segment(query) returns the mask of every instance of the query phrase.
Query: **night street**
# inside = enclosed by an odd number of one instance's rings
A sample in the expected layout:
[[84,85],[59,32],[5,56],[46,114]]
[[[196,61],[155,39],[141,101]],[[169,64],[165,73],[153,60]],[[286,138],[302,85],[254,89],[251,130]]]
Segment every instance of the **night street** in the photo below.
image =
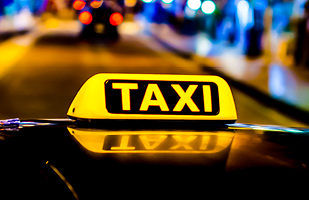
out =
[[308,199],[309,155],[309,0],[286,1],[254,0],[0,0],[0,173],[0,199],[64,199],[68,200],[117,199],[191,199],[212,198],[217,199],[259,197],[291,197],[295,199]]
[[[195,62],[187,59],[182,58],[165,49],[150,36],[143,34],[122,34],[120,40],[115,43],[108,43],[101,41],[83,41],[78,38],[78,32],[64,33],[59,33],[49,34],[47,33],[39,35],[35,41],[32,37],[33,42],[28,42],[25,46],[17,46],[13,43],[20,40],[28,41],[32,33],[21,36],[21,38],[0,43],[0,50],[8,54],[7,49],[1,48],[1,45],[12,46],[12,55],[18,50],[24,53],[18,53],[19,59],[13,58],[16,61],[1,68],[0,91],[1,91],[0,108],[0,119],[19,117],[23,119],[36,118],[65,118],[67,110],[76,93],[85,81],[93,75],[97,73],[144,73],[167,74],[211,74],[202,70],[201,66]],[[236,89],[232,87],[232,90],[237,108],[238,118],[237,122],[242,123],[271,124],[290,126],[305,126],[288,118],[272,109],[265,106]],[[14,51],[14,48],[23,48],[22,50],[18,49]],[[7,54],[5,59],[11,59]]]

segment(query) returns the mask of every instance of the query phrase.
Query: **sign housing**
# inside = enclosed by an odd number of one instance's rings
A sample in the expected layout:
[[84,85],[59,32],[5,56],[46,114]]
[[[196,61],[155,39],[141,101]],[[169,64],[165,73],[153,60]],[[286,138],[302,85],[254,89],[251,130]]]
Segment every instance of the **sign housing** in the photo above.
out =
[[217,76],[207,75],[165,75],[143,74],[97,74],[90,78],[86,82],[79,91],[72,103],[67,113],[70,118],[79,119],[93,120],[97,119],[102,120],[106,119],[135,120],[189,120],[236,121],[237,117],[234,101],[231,91],[226,81]]

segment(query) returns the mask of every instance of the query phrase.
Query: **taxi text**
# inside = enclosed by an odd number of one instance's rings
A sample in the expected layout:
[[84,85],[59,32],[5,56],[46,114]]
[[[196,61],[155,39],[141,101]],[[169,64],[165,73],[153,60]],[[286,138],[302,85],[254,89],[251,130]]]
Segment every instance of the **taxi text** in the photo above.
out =
[[158,114],[168,113],[169,114],[217,114],[219,110],[218,94],[216,85],[213,83],[196,83],[192,82],[186,83],[178,82],[171,83],[162,81],[157,83],[144,81],[135,82],[131,81],[132,82],[109,81],[106,85],[106,106],[108,111],[112,113],[135,113]]

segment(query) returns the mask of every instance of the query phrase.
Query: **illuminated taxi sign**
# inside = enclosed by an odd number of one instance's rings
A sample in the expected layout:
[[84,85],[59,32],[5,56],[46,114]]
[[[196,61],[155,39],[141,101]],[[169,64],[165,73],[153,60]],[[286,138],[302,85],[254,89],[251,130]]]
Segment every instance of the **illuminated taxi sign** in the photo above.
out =
[[68,128],[68,130],[83,147],[92,152],[99,153],[182,153],[195,154],[199,153],[208,154],[212,154],[220,152],[230,147],[235,133],[221,131],[217,132],[196,132],[174,131],[107,131],[109,130],[100,131],[86,130],[74,128]]
[[235,121],[237,118],[236,111],[232,94],[228,85],[222,78],[215,76],[185,75],[161,75],[139,74],[97,74],[89,79],[82,87],[76,96],[71,105],[67,114],[73,118],[84,119],[138,119],[169,120],[212,120]]

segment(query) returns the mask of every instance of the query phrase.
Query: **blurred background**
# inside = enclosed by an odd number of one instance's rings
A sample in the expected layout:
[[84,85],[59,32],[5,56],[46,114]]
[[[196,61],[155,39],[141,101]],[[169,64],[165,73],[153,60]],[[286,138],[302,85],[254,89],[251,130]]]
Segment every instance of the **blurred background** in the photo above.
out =
[[0,0],[0,118],[55,118],[66,117],[66,112],[77,91],[88,78],[97,73],[107,72],[122,73],[195,74],[212,74],[221,76],[226,79],[231,86],[238,113],[238,122],[247,123],[272,124],[290,126],[309,126],[309,3],[303,0],[102,0]]

